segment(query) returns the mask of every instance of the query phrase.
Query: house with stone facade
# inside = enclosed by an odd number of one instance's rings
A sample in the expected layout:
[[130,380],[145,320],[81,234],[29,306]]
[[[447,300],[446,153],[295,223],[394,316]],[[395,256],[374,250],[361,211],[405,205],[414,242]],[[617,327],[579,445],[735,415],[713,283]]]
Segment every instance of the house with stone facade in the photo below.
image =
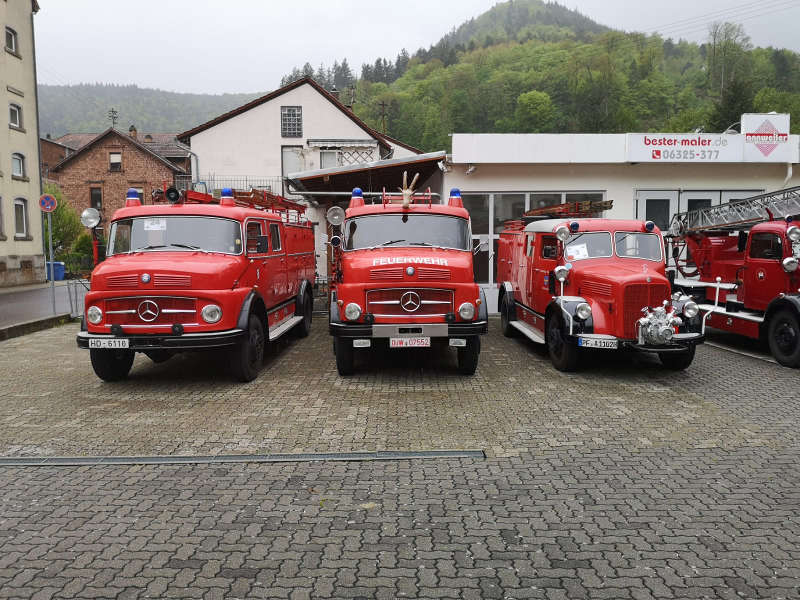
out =
[[[115,210],[124,205],[127,190],[134,187],[145,204],[153,202],[153,192],[175,184],[176,177],[188,177],[190,173],[178,164],[189,165],[189,155],[179,157],[180,162],[174,162],[156,151],[157,147],[152,143],[141,143],[133,127],[128,134],[112,128],[98,134],[69,134],[55,140],[66,146],[78,146],[75,150],[50,169],[48,177],[61,187],[65,199],[79,213],[89,207],[97,208],[101,213],[105,227]],[[179,151],[168,140],[163,142],[161,150],[166,153]],[[78,136],[91,136],[91,139],[80,145]]]

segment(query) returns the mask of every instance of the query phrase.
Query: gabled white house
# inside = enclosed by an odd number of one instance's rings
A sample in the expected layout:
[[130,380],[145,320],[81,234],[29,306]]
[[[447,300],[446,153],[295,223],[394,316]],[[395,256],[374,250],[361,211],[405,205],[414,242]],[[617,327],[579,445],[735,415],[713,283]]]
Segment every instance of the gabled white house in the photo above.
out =
[[361,120],[333,94],[327,91],[310,78],[303,78],[178,135],[179,140],[190,145],[197,161],[194,170],[198,181],[222,181],[234,187],[269,186],[280,194],[280,178],[289,173],[369,162],[391,157],[397,158],[417,154],[421,151],[379,133]]

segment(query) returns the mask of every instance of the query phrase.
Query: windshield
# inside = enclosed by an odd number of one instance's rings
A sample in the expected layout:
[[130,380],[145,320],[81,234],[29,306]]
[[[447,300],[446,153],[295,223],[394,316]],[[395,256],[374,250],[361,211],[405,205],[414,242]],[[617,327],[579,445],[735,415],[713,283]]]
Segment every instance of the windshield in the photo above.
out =
[[167,216],[125,219],[114,222],[111,227],[107,255],[145,251],[176,251],[196,250],[234,254],[239,254],[242,250],[241,229],[238,221],[228,219],[205,217]]
[[470,250],[470,239],[469,222],[462,218],[437,215],[403,214],[380,214],[349,219],[344,226],[344,250],[353,250],[379,247],[432,246],[463,250]]
[[566,244],[564,254],[567,261],[575,261],[585,259],[612,256],[611,241],[611,236],[609,232],[592,232],[573,235]]
[[661,238],[657,234],[628,232],[615,232],[615,252],[619,257],[626,258],[636,258],[655,261],[662,261],[662,247]]

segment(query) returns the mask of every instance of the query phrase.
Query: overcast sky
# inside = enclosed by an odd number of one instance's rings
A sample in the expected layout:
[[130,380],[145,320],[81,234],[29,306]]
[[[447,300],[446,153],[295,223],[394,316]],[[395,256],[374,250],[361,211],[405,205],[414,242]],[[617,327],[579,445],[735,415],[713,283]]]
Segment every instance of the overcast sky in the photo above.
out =
[[[372,62],[379,56],[394,58],[404,46],[412,51],[435,42],[448,30],[494,6],[495,0],[289,0],[39,0],[41,9],[35,18],[39,82],[51,84],[95,83],[130,83],[172,91],[210,93],[266,91],[278,87],[281,76],[306,62],[330,64],[345,57],[357,74],[363,62]],[[660,31],[666,36],[703,42],[710,20],[728,20],[742,23],[756,45],[786,47],[800,52],[797,24],[800,20],[800,0],[763,0],[747,3],[739,0],[567,0],[561,4],[577,9],[600,23],[623,30]]]

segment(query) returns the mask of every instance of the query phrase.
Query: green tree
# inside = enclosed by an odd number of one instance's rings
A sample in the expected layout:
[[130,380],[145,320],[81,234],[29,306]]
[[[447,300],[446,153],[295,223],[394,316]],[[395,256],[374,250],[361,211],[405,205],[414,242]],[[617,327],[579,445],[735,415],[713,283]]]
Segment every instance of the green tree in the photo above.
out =
[[[56,260],[63,261],[70,252],[75,241],[84,230],[77,213],[64,198],[61,189],[57,185],[48,183],[44,187],[44,192],[53,195],[57,201],[57,208],[52,214],[53,236],[53,249]],[[45,219],[45,243],[49,245],[49,230],[47,226],[47,219]]]
[[542,91],[532,90],[518,96],[515,116],[517,131],[527,133],[553,132],[557,129],[559,118],[558,110],[547,93]]

